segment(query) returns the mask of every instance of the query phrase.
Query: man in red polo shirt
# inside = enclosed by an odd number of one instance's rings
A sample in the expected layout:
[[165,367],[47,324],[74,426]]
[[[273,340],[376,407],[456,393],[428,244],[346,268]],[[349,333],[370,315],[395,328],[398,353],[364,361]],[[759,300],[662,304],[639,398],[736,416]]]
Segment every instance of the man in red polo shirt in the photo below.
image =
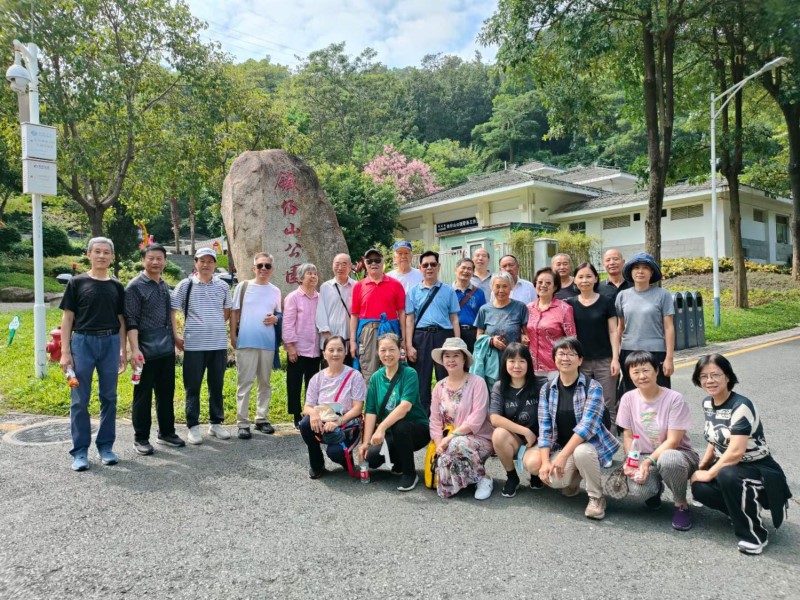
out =
[[370,377],[380,366],[377,350],[377,338],[384,333],[391,332],[396,333],[401,339],[405,338],[405,292],[403,286],[396,280],[384,274],[384,261],[382,253],[373,247],[364,254],[367,276],[355,284],[353,290],[350,325],[350,352],[354,359],[358,358],[358,366],[367,383]]

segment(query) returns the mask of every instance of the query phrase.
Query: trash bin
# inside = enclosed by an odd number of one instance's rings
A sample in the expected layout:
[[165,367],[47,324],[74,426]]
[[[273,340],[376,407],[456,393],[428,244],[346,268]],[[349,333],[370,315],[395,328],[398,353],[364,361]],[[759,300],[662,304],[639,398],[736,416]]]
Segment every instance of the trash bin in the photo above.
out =
[[703,301],[701,293],[697,292],[692,293],[695,309],[695,320],[696,342],[696,346],[705,346],[705,331],[704,320]]
[[697,346],[697,334],[696,327],[697,323],[696,318],[695,293],[691,292],[685,292],[684,295],[686,310],[686,348],[692,348]]
[[681,350],[686,348],[686,320],[685,297],[683,292],[676,292],[672,294],[674,306],[674,310],[675,350]]

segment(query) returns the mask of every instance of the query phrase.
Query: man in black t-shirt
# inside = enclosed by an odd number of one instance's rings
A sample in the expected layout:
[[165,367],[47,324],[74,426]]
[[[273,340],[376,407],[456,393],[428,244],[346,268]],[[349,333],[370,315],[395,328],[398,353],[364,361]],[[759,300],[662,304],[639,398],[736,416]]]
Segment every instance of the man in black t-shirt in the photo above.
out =
[[91,426],[88,406],[91,394],[93,373],[97,370],[100,405],[100,422],[95,441],[103,465],[114,465],[120,460],[112,450],[115,439],[115,429],[118,373],[125,369],[127,359],[124,318],[124,288],[120,282],[111,278],[107,272],[114,258],[114,246],[110,239],[99,237],[90,240],[87,253],[91,263],[90,271],[72,278],[67,285],[60,307],[64,312],[62,319],[62,355],[60,363],[65,373],[70,369],[74,370],[78,385],[70,389],[71,396],[70,415],[73,446],[69,453],[73,456],[72,470],[83,471],[89,469],[88,450],[91,441]]

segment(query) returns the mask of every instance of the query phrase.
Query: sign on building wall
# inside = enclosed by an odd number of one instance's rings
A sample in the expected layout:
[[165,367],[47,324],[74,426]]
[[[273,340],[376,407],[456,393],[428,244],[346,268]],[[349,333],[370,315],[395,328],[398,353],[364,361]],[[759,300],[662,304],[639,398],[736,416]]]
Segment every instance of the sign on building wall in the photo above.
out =
[[437,234],[467,228],[478,227],[478,221],[476,217],[470,217],[436,224],[436,230]]

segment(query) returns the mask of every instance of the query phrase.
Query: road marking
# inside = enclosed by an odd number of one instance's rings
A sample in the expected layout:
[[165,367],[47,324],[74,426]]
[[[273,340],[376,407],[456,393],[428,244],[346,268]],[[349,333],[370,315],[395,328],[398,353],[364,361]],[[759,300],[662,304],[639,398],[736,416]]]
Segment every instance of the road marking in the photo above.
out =
[[23,427],[25,425],[17,424],[11,424],[7,423],[5,424],[0,423],[0,431],[12,431],[17,430]]
[[[800,340],[800,336],[794,336],[792,337],[765,343],[729,352],[723,352],[722,354],[727,357],[742,354],[748,352],[757,350],[780,344],[793,341]],[[690,359],[690,360],[677,364],[674,368],[676,369],[696,364],[696,359]]]

